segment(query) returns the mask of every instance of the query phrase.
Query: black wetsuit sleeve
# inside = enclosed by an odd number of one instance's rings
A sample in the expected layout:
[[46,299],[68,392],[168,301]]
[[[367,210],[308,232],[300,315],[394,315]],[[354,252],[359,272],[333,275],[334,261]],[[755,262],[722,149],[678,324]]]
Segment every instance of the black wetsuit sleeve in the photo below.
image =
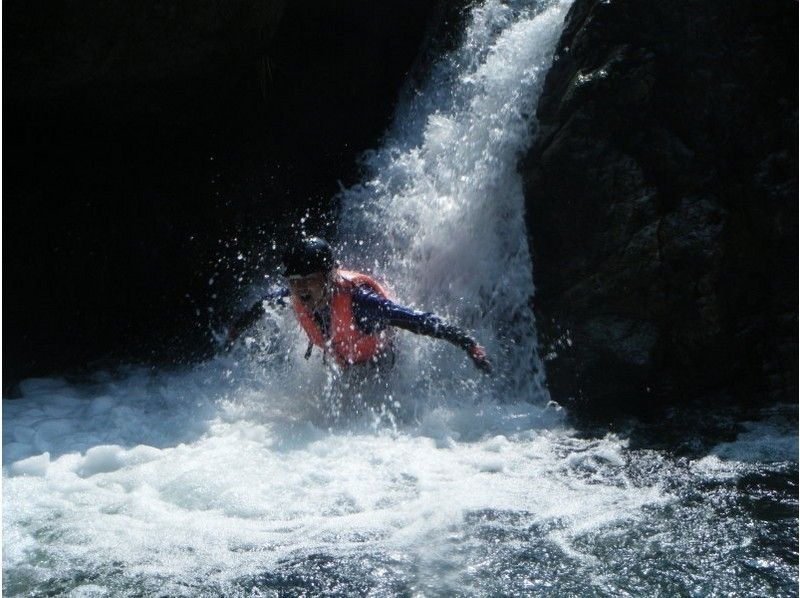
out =
[[289,289],[282,287],[276,287],[272,289],[251,307],[240,315],[231,328],[239,333],[248,328],[265,313],[264,306],[265,302],[274,306],[286,306],[286,299],[289,295]]
[[265,296],[263,296],[259,303],[267,302],[273,305],[284,306],[287,304],[286,299],[290,294],[288,287],[277,286],[270,289]]
[[402,306],[382,297],[367,287],[359,287],[353,291],[353,313],[360,330],[368,334],[382,330],[388,326],[397,327],[414,333],[445,340],[465,350],[476,344],[475,340],[465,332],[457,327],[446,323],[438,316],[429,312],[421,312]]

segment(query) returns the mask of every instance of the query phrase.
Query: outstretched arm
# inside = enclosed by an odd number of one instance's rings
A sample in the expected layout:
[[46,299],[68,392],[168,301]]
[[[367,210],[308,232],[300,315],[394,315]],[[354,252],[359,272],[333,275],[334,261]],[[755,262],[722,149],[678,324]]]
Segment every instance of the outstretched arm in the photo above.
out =
[[421,312],[402,306],[382,297],[365,287],[361,287],[354,292],[353,299],[354,315],[360,327],[366,332],[372,332],[391,326],[407,330],[411,332],[445,340],[466,351],[476,367],[487,373],[491,371],[491,364],[487,357],[485,350],[474,338],[459,328],[447,323],[433,313]]
[[265,313],[264,304],[266,302],[272,305],[286,305],[284,300],[289,294],[289,290],[285,288],[282,287],[273,289],[237,318],[229,329],[225,343],[225,348],[229,350],[239,336],[247,329],[251,326]]

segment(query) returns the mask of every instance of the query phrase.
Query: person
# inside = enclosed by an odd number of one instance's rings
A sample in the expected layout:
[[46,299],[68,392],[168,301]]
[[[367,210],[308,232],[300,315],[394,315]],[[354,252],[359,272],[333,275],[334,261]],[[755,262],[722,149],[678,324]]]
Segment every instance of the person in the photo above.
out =
[[323,239],[316,237],[305,237],[287,250],[283,258],[284,274],[288,281],[288,288],[275,289],[245,312],[234,323],[227,334],[226,345],[229,349],[242,333],[264,314],[264,302],[285,306],[287,297],[309,341],[306,359],[310,356],[315,345],[322,350],[324,358],[330,357],[340,366],[346,368],[372,363],[384,363],[393,360],[392,329],[396,328],[448,341],[465,351],[476,367],[487,374],[492,367],[484,348],[467,333],[430,312],[420,312],[398,304],[391,300],[383,286],[368,275],[339,268],[330,245]]

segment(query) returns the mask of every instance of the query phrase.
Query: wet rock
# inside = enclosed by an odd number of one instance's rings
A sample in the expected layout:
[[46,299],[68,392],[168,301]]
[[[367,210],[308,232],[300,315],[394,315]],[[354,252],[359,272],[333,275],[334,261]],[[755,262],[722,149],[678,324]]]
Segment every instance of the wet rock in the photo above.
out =
[[6,97],[14,103],[47,103],[54,107],[68,103],[77,103],[103,120],[129,118],[137,114],[166,117],[190,123],[202,111],[207,119],[217,107],[205,97],[196,97],[197,91],[225,90],[250,71],[255,78],[257,62],[266,64],[270,51],[269,44],[279,25],[285,9],[285,0],[219,2],[203,0],[186,4],[159,0],[131,3],[117,1],[103,2],[23,2],[12,0],[4,4],[5,36]]
[[584,410],[627,409],[706,396],[795,399],[797,372],[797,52],[797,3],[662,2],[627,0],[577,0],[570,11],[538,108],[540,135],[522,164],[537,295],[535,304],[550,388],[555,400],[581,403]]
[[80,368],[97,359],[167,362],[207,356],[216,350],[213,334],[239,309],[236,296],[271,268],[273,232],[311,209],[319,225],[340,185],[358,177],[356,156],[374,144],[389,123],[394,103],[438,11],[458,2],[339,0],[304,2],[239,0],[178,2],[174,0],[119,1],[13,0],[3,3],[4,131],[4,203],[6,260],[4,319],[4,381]]

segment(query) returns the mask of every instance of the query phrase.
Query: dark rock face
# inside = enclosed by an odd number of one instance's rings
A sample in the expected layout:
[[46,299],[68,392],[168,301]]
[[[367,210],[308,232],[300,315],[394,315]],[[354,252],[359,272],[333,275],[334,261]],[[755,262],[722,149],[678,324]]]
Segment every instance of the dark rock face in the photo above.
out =
[[187,4],[157,0],[133,3],[112,0],[108,2],[28,2],[12,0],[5,4],[4,60],[7,97],[16,102],[71,102],[99,120],[128,119],[137,114],[150,116],[169,113],[172,121],[181,118],[190,124],[203,109],[206,117],[213,116],[214,104],[194,95],[200,79],[223,88],[234,84],[246,68],[256,69],[258,59],[267,60],[270,42],[281,22],[286,0],[220,2],[201,0]]
[[555,400],[583,403],[582,409],[631,408],[714,395],[794,399],[797,391],[797,83],[797,4],[789,0],[770,2],[575,0],[537,111],[541,127],[537,143],[522,164],[537,293],[535,304],[550,388]]
[[4,54],[4,380],[60,372],[98,358],[164,360],[203,356],[214,348],[210,327],[221,325],[236,307],[230,299],[262,274],[271,257],[270,239],[276,225],[295,220],[309,208],[325,212],[339,185],[357,176],[356,156],[375,143],[388,124],[396,96],[416,58],[438,4],[427,0],[286,2],[282,0],[217,2],[9,1],[3,4]]

